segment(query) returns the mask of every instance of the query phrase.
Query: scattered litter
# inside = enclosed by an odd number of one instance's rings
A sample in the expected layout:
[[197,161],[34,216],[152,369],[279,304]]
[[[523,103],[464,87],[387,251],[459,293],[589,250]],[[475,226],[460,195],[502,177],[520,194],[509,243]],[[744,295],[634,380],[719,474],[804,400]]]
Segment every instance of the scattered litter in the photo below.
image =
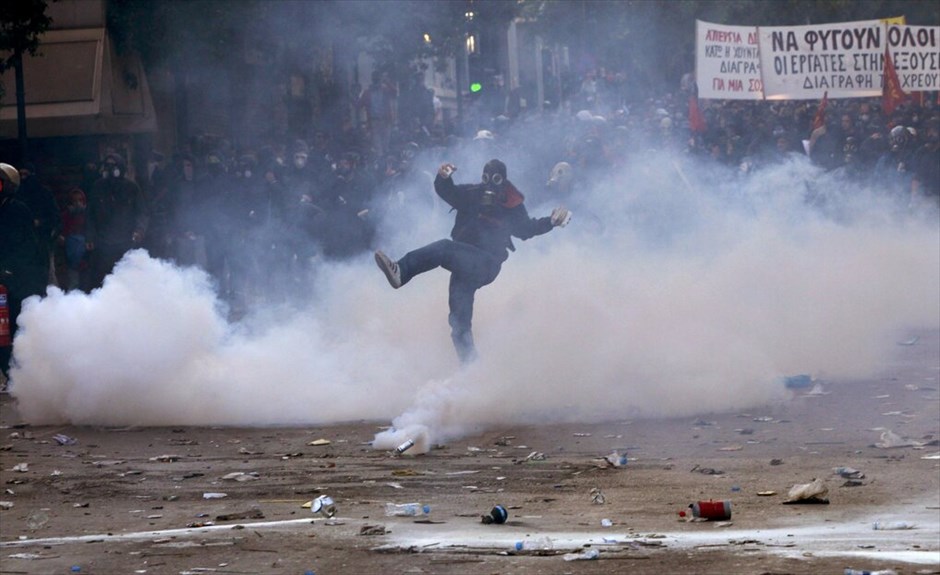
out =
[[28,553],[16,553],[7,556],[13,559],[32,560],[48,558],[52,558],[40,554]]
[[769,491],[761,491],[757,492],[758,497],[759,496],[773,496],[777,494],[777,492],[772,490],[767,490]]
[[830,504],[827,496],[829,490],[824,481],[815,477],[810,483],[794,485],[789,491],[787,500],[783,504]]
[[902,342],[898,342],[898,345],[907,346],[911,346],[915,344],[919,341],[919,336],[916,336],[908,340]]
[[705,467],[703,468],[696,464],[689,472],[695,472],[706,475],[723,475],[724,473],[723,471]]
[[229,496],[225,493],[215,492],[204,492],[203,495],[203,499],[209,500],[214,499],[220,499]]
[[836,474],[846,479],[861,479],[865,478],[865,474],[859,470],[849,467],[837,467],[833,469],[835,475]]
[[28,467],[29,467],[28,463],[23,462],[25,463],[20,463],[15,465],[12,469],[12,471],[17,472],[24,472],[28,471]]
[[393,470],[391,474],[394,476],[415,476],[420,475],[418,471],[411,469],[396,469],[398,470]]
[[855,487],[862,486],[865,484],[859,479],[847,479],[842,485],[842,487]]
[[10,501],[0,501],[0,510],[8,510],[13,508],[14,507],[14,503]]
[[732,445],[730,446],[719,448],[718,451],[728,452],[731,451],[739,451],[743,449],[743,445]]
[[606,497],[600,489],[596,487],[591,489],[591,499],[592,503],[597,505],[601,505],[606,503]]
[[617,468],[626,465],[629,460],[625,454],[621,455],[616,450],[602,458],[593,460],[596,466],[602,468],[608,468],[612,467]]
[[551,538],[547,536],[534,539],[526,539],[515,543],[514,547],[516,551],[548,551],[554,549],[554,543]]
[[395,489],[403,489],[403,487],[400,483],[394,482],[388,482],[384,485],[391,487]]
[[362,536],[374,536],[385,535],[387,531],[384,525],[364,525],[360,528],[359,535]]
[[488,514],[481,516],[481,522],[484,524],[501,524],[505,523],[508,517],[508,512],[504,506],[500,505],[496,505]]
[[231,481],[241,482],[252,481],[260,479],[259,473],[255,472],[251,472],[247,473],[243,472],[233,472],[226,475],[221,478],[222,480]]
[[309,442],[307,445],[314,446],[323,446],[330,445],[331,441],[327,439],[320,438]]
[[479,473],[479,470],[460,470],[462,471],[449,472],[444,475],[450,476],[467,475]]
[[385,516],[409,516],[413,517],[421,515],[426,516],[430,514],[431,509],[429,505],[423,505],[419,503],[411,503],[401,504],[387,503],[385,507]]
[[331,518],[334,517],[337,511],[335,504],[332,498],[326,495],[321,495],[312,501],[310,508],[312,513],[322,515],[327,518]]
[[601,526],[604,527],[612,527],[613,523],[611,519],[605,518],[601,520]]
[[707,501],[700,501],[693,503],[688,506],[692,511],[693,518],[708,520],[724,521],[731,519],[731,501],[717,501],[709,500]]
[[591,437],[592,434],[590,433],[574,433],[573,436],[576,437]]
[[755,430],[751,428],[745,428],[741,429],[735,429],[736,432],[742,435],[751,435],[753,434]]
[[63,434],[57,434],[52,437],[59,445],[73,445],[77,443],[76,439]]
[[180,460],[183,456],[171,454],[165,454],[158,456],[149,458],[149,461],[158,462],[176,462]]
[[921,457],[920,459],[927,460],[940,460],[940,452],[935,453],[927,455]]
[[903,521],[895,521],[891,522],[876,522],[872,525],[874,530],[908,530],[917,528],[915,524]]
[[775,420],[771,417],[767,416],[763,416],[761,417],[752,418],[754,422],[772,422]]
[[772,466],[778,466],[783,464],[785,462],[781,459],[771,459],[769,463]]
[[543,461],[548,457],[544,453],[536,451],[532,451],[523,461]]
[[919,446],[919,444],[909,439],[903,438],[890,430],[886,430],[881,433],[880,441],[875,444],[876,447],[884,449]]
[[595,549],[589,549],[579,553],[568,553],[563,556],[564,561],[587,560],[593,560],[598,559],[599,555],[599,551]]

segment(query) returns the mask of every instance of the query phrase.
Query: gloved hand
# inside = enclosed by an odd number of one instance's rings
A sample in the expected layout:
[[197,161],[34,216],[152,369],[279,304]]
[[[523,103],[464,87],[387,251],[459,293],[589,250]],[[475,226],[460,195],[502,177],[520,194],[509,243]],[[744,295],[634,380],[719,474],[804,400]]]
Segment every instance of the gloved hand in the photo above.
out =
[[439,169],[439,175],[443,178],[450,178],[453,173],[457,168],[453,164],[447,163],[443,163]]
[[561,207],[556,207],[551,214],[551,222],[553,226],[560,227],[564,227],[569,223],[572,214],[567,208]]

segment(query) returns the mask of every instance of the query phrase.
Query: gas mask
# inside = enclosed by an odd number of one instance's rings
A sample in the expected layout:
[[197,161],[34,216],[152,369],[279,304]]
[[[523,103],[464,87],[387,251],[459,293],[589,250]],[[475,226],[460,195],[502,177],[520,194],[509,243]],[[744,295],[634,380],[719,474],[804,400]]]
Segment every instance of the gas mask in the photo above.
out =
[[496,204],[504,194],[504,186],[506,183],[506,175],[505,164],[498,160],[492,160],[484,166],[481,182],[485,190],[481,198],[481,203],[486,206]]
[[119,167],[115,164],[109,162],[104,164],[102,170],[102,175],[104,178],[108,178],[112,177],[117,178],[121,176],[121,171]]
[[298,154],[300,153],[294,155],[293,162],[295,168],[299,169],[303,169],[307,164],[308,158],[306,154]]

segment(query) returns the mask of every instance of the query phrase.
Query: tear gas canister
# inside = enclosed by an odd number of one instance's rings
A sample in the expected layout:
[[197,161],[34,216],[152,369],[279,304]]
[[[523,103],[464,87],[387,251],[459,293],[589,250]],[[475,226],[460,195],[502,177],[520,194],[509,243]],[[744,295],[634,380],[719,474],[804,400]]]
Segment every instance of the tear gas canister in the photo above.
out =
[[731,502],[726,500],[722,501],[717,501],[710,500],[706,501],[700,501],[690,505],[692,511],[693,517],[711,520],[729,520],[731,517]]
[[401,454],[413,447],[415,445],[415,441],[412,439],[408,439],[403,443],[396,448],[396,453]]

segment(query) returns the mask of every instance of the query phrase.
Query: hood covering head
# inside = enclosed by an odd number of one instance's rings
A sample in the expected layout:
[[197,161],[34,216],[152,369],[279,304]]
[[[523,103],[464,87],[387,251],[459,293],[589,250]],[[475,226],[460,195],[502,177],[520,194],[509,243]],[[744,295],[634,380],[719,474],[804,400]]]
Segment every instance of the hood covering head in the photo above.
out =
[[109,162],[113,162],[123,172],[126,167],[126,163],[124,159],[120,154],[115,152],[111,152],[106,155],[104,161],[105,163]]
[[[507,171],[505,163],[497,159],[493,159],[485,164],[483,171],[485,183],[489,181],[493,181],[494,176],[499,175],[499,179],[502,181],[507,181]],[[497,186],[501,182],[496,182]]]

